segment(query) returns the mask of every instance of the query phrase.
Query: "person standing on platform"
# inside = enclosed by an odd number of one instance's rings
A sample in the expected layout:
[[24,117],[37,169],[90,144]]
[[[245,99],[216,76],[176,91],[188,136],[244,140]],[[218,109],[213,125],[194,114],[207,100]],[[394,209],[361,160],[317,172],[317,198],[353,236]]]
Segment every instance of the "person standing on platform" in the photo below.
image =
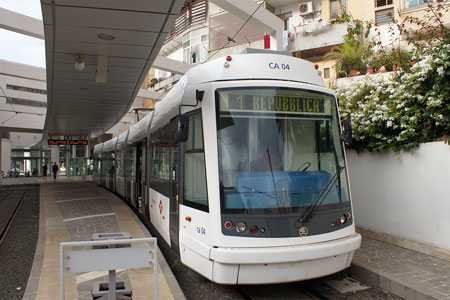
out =
[[59,168],[56,162],[55,161],[52,167],[53,176],[54,180],[56,180],[56,176]]
[[48,169],[47,164],[44,164],[43,167],[43,175],[44,179],[45,179],[47,175],[47,171]]

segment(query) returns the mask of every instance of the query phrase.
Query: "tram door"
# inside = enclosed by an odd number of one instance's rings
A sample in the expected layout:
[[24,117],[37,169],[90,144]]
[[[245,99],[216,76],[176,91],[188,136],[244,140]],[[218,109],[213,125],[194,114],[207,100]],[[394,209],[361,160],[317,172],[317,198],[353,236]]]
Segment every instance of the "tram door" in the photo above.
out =
[[177,127],[177,121],[174,119],[166,126],[151,135],[151,152],[149,181],[150,215],[151,224],[152,223],[174,250],[178,251],[179,215],[178,201],[179,167],[179,150],[178,145],[175,141],[175,135]]
[[116,156],[114,152],[113,151],[112,156],[111,167],[109,177],[109,188],[111,191],[115,191],[115,163],[116,165],[115,156]]
[[146,148],[146,141],[138,143],[136,150],[136,169],[135,192],[135,196],[134,198],[136,202],[132,204],[143,214],[144,198],[144,182],[145,174]]
[[134,176],[135,172],[136,152],[136,146],[133,144],[131,144],[127,146],[126,151],[126,163],[125,161],[126,169],[126,199],[134,206],[135,206],[134,201],[134,184],[135,180]]
[[138,143],[136,147],[135,168],[136,172],[135,173],[134,185],[133,190],[134,193],[133,198],[133,206],[134,206],[142,213],[141,207],[140,202],[141,204],[141,199],[140,186],[142,186],[141,179],[142,181],[142,170],[141,166],[142,154],[142,150],[141,143]]
[[179,252],[179,207],[178,203],[179,197],[178,193],[179,175],[179,145],[175,143],[173,148],[172,146],[171,152],[172,174],[170,182],[171,195],[170,200],[170,233],[172,245],[173,249],[177,252]]

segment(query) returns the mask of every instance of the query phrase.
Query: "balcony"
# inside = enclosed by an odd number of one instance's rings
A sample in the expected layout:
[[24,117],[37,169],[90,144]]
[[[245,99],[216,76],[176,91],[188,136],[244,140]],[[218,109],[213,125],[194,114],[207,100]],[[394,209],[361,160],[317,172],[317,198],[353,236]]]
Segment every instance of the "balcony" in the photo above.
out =
[[302,51],[332,46],[343,43],[347,30],[347,24],[341,24],[333,23],[330,21],[315,21],[304,25],[294,26],[295,32],[292,29],[291,35],[295,35],[295,38],[288,42],[287,51],[295,51],[299,50]]

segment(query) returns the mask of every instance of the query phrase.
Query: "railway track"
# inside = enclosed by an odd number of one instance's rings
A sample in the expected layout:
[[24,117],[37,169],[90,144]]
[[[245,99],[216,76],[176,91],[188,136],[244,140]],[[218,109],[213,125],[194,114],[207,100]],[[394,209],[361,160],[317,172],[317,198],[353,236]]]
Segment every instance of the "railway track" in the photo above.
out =
[[1,195],[0,196],[0,203],[7,198],[12,191],[13,190],[2,190],[1,192],[0,190]]
[[272,299],[313,300],[331,300],[317,290],[309,286],[302,284],[286,284],[284,285],[271,285],[267,286],[263,285],[253,286],[236,286],[234,287],[237,293],[241,296],[243,300],[261,300]]
[[27,191],[23,189],[10,189],[6,190],[2,190],[0,194],[0,245],[6,235],[9,228],[16,215],[22,201]]
[[317,291],[317,290],[310,287],[303,286],[298,288],[300,289],[298,290],[302,290],[305,294],[309,296],[313,299],[318,300],[328,300],[330,299],[326,297],[322,294]]

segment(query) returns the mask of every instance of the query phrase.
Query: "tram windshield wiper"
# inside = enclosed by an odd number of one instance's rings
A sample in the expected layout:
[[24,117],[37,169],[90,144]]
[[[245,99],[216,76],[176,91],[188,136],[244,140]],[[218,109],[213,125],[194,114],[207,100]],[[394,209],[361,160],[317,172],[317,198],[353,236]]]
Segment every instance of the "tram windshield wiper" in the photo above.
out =
[[302,216],[299,221],[301,224],[301,226],[309,221],[314,215],[318,208],[326,198],[331,189],[345,167],[343,167],[339,165],[337,165],[337,170],[328,183],[323,185],[319,192],[319,193],[312,203]]

